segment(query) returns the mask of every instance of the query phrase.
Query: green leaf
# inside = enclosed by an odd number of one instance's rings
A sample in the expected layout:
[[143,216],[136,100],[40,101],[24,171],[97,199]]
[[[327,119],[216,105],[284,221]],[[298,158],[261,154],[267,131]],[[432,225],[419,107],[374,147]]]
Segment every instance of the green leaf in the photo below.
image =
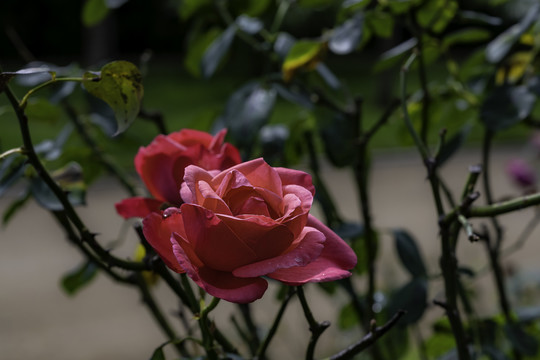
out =
[[359,43],[362,36],[363,22],[364,18],[362,14],[358,13],[353,17],[334,29],[328,43],[329,49],[336,54],[343,55],[348,54],[354,51]]
[[294,43],[288,52],[282,66],[282,72],[285,83],[286,82],[290,81],[295,74],[300,71],[305,70],[309,71],[314,69],[320,61],[325,49],[324,44],[318,41],[304,40],[299,40]]
[[236,18],[235,22],[241,30],[247,33],[252,35],[256,34],[262,30],[264,26],[263,22],[259,19],[255,18],[245,15],[240,15],[240,16]]
[[472,11],[466,10],[460,12],[459,15],[462,20],[466,20],[474,23],[478,23],[483,25],[498,26],[504,22],[501,18],[495,17],[483,13]]
[[86,186],[83,179],[82,167],[77,162],[72,162],[50,174],[53,178],[68,195],[68,199],[71,204],[75,206],[82,205],[86,205]]
[[445,36],[442,42],[443,49],[446,49],[456,44],[461,44],[478,42],[486,40],[490,38],[491,34],[488,30],[481,28],[464,28],[451,33]]
[[427,272],[419,249],[416,244],[416,242],[408,232],[404,230],[399,229],[393,231],[396,249],[401,262],[411,275],[416,278],[420,277],[425,278],[427,277]]
[[271,125],[266,125],[261,128],[259,136],[259,139],[262,150],[262,155],[268,163],[278,162],[285,158],[285,147],[290,137],[290,132],[287,126],[280,124],[275,124]]
[[434,33],[439,33],[443,31],[454,17],[459,7],[457,2],[454,0],[428,0],[416,13],[417,20],[420,26],[427,29],[431,29]]
[[348,303],[341,308],[338,317],[338,327],[343,330],[351,329],[357,325],[357,317],[354,308],[351,303]]
[[492,63],[498,63],[505,57],[512,47],[519,39],[522,34],[525,33],[532,24],[537,18],[540,11],[540,4],[534,3],[527,12],[525,17],[518,23],[512,26],[506,30],[489,43],[486,48],[486,59]]
[[276,96],[276,90],[272,88],[266,88],[255,82],[250,82],[232,94],[227,103],[226,109],[221,119],[225,127],[229,129],[228,133],[234,141],[240,147],[244,147],[249,150],[253,145],[261,129],[267,121],[274,107]]
[[215,72],[222,59],[229,49],[234,39],[236,32],[236,28],[234,25],[230,25],[220,36],[215,39],[205,51],[202,58],[201,63],[201,73],[204,78],[210,78]]
[[38,97],[40,98],[32,98],[29,100],[25,109],[25,112],[29,119],[33,121],[42,121],[46,122],[53,123],[57,122],[62,116],[63,112],[59,105],[52,103],[44,98]]
[[351,246],[353,250],[357,256],[357,264],[353,270],[357,275],[365,274],[368,270],[369,263],[377,258],[379,251],[379,234],[372,230],[372,235],[374,251],[374,259],[369,259],[366,249],[366,234],[363,230],[361,236],[352,240]]
[[30,193],[27,188],[23,193],[16,198],[5,210],[2,217],[2,225],[5,226],[17,212],[19,210],[25,205],[30,198]]
[[104,0],[87,0],[84,5],[82,11],[82,21],[84,26],[89,27],[96,25],[106,18],[105,17],[109,14],[109,9],[106,4]]
[[378,10],[374,10],[372,11],[366,12],[365,19],[366,23],[373,31],[376,36],[384,38],[388,38],[392,35],[394,27],[394,19],[391,14]]
[[394,14],[401,14],[407,11],[413,6],[417,5],[422,0],[387,0],[386,4]]
[[526,86],[503,86],[495,89],[484,101],[480,110],[480,116],[482,121],[487,128],[493,131],[499,131],[508,128],[526,118],[530,113],[537,98],[530,92]]
[[0,73],[0,94],[4,91],[10,80],[17,75],[30,75],[37,74],[48,73],[52,76],[55,76],[55,73],[46,67],[32,67],[23,69],[13,72],[4,72]]
[[410,51],[417,45],[418,41],[415,37],[405,41],[381,54],[379,61],[375,64],[374,69],[376,71],[380,71],[391,67],[401,62]]
[[34,197],[38,204],[48,210],[55,211],[60,211],[64,209],[62,204],[44,181],[41,178],[35,177],[31,179],[30,185],[30,189],[33,197]]
[[83,85],[89,93],[106,102],[114,111],[117,122],[116,136],[126,130],[136,118],[139,112],[143,93],[142,77],[140,72],[136,66],[129,62],[125,61],[114,61],[103,66],[99,76],[91,73],[85,73],[84,78]]
[[355,126],[354,121],[340,113],[324,109],[315,112],[321,137],[324,143],[324,147],[325,153],[332,164],[337,167],[343,167],[348,166],[355,162],[357,157],[357,148],[355,138]]
[[455,340],[450,329],[447,331],[436,331],[425,341],[424,345],[426,353],[429,359],[437,359],[441,356],[448,352],[455,347]]
[[508,323],[504,325],[504,332],[509,340],[518,351],[522,354],[528,356],[535,356],[538,352],[539,348],[539,344],[537,339],[527,333],[523,329],[520,324],[514,323]]
[[307,109],[312,110],[314,106],[313,102],[311,101],[308,93],[299,88],[293,88],[285,87],[279,83],[272,83],[273,87],[281,97],[290,102],[294,103],[303,107]]
[[74,295],[83,288],[87,285],[94,279],[98,272],[98,268],[95,263],[91,261],[87,261],[70,272],[62,277],[61,281],[61,285],[65,292],[70,296]]
[[151,360],[166,360],[162,346],[161,346],[157,348],[156,348],[153,353],[150,359]]
[[409,282],[392,294],[388,307],[388,313],[391,314],[395,313],[401,309],[407,312],[400,320],[398,326],[407,326],[416,323],[423,315],[427,306],[427,280],[424,278],[414,278]]
[[178,10],[182,20],[186,20],[190,18],[198,12],[202,11],[205,8],[211,8],[213,1],[211,0],[183,0],[180,2],[180,6]]
[[201,77],[201,66],[202,58],[206,50],[221,34],[221,29],[217,27],[213,27],[201,33],[195,33],[194,35],[190,35],[190,39],[187,47],[187,51],[184,60],[184,65],[187,71],[192,75],[196,77]]
[[13,185],[24,175],[27,165],[25,161],[23,156],[17,154],[9,157],[2,162],[0,168],[0,197]]

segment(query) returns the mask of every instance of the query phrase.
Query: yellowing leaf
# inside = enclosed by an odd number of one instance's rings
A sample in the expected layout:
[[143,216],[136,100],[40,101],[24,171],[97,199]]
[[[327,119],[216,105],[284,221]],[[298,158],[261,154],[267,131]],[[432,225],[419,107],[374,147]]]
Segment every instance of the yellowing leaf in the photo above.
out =
[[[143,270],[142,275],[145,281],[148,285],[155,285],[160,277],[154,272],[152,271],[144,271]],[[143,259],[146,255],[146,251],[143,245],[142,244],[138,244],[135,250],[134,255],[134,260],[137,261],[142,261]]]
[[497,85],[501,85],[506,82],[510,84],[514,84],[520,80],[530,66],[533,57],[532,53],[528,52],[517,52],[510,57],[506,62],[505,60],[504,66],[500,67],[497,71],[495,80]]
[[320,61],[326,49],[326,44],[316,41],[296,41],[289,51],[282,65],[282,74],[285,82],[289,82],[297,72],[303,70],[308,71],[314,69]]
[[128,128],[138,115],[143,94],[142,76],[138,68],[130,62],[124,61],[115,61],[105,65],[101,70],[99,75],[94,74],[89,72],[85,74],[83,84],[88,92],[106,102],[114,111],[117,123],[116,135],[122,132]]

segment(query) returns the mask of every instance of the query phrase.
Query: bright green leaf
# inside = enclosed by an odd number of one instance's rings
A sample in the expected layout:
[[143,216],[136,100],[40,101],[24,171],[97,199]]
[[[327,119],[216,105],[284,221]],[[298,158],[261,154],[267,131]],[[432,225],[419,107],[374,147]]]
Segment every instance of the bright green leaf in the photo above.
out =
[[62,287],[67,294],[71,296],[74,295],[93,280],[97,274],[99,268],[92,261],[88,261],[83,264],[79,266],[67,274],[62,277],[61,283]]
[[296,73],[302,70],[313,70],[320,61],[325,49],[324,44],[318,41],[301,40],[295,42],[290,49],[282,65],[282,73],[285,82],[289,82]]
[[106,64],[102,67],[99,77],[91,73],[84,74],[84,86],[88,92],[106,102],[114,111],[117,122],[117,126],[116,135],[124,131],[128,128],[138,115],[143,95],[142,75],[136,66],[129,62],[125,61],[117,61]]
[[438,33],[443,31],[454,17],[459,7],[458,3],[454,0],[428,0],[416,13],[417,20],[420,26],[427,29],[431,29],[433,32]]
[[445,36],[442,42],[442,46],[446,49],[456,44],[461,44],[478,42],[486,40],[490,38],[491,34],[488,30],[481,28],[464,28],[451,33]]
[[96,25],[106,18],[105,17],[109,14],[109,9],[106,4],[105,0],[87,0],[84,5],[82,11],[82,21],[84,26],[89,27]]

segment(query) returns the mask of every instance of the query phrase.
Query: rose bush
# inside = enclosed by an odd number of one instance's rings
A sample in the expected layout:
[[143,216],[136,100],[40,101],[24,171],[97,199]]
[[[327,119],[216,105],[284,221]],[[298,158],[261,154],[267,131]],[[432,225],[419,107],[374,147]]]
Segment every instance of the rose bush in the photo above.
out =
[[223,170],[241,162],[240,154],[234,146],[228,143],[224,143],[226,132],[225,128],[215,136],[205,132],[189,129],[185,129],[166,135],[159,135],[146,147],[141,147],[135,157],[135,168],[153,198],[135,197],[124,200],[116,204],[117,211],[123,218],[138,217],[144,217],[150,213],[159,210],[163,203],[179,206],[182,202],[180,195],[180,190],[185,168],[189,165],[195,165],[208,170]]
[[282,168],[272,168],[261,158],[234,166],[219,173],[191,165],[186,168],[181,193],[184,204],[166,209],[163,213],[152,213],[143,220],[143,231],[147,240],[170,268],[179,273],[185,273],[209,294],[232,302],[245,303],[261,298],[268,286],[264,276],[292,285],[341,279],[349,276],[356,263],[356,256],[350,247],[332,231],[309,213],[315,190],[309,175],[300,171]]

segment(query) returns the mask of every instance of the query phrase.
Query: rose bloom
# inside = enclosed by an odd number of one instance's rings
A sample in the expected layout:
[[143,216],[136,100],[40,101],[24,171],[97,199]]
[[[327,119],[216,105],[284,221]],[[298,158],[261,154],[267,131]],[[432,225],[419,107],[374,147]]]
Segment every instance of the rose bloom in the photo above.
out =
[[144,217],[152,212],[158,211],[163,203],[179,206],[183,203],[180,194],[180,190],[185,168],[190,165],[195,165],[208,170],[223,170],[241,162],[240,154],[234,146],[228,143],[224,143],[226,132],[225,128],[215,136],[205,132],[188,129],[184,129],[167,135],[159,135],[146,147],[141,147],[135,157],[135,168],[153,198],[135,197],[124,200],[116,204],[117,211],[123,218],[138,217]]
[[165,210],[162,214],[152,213],[143,220],[143,230],[145,237],[168,266],[177,273],[185,273],[210,295],[237,303],[248,303],[260,298],[267,289],[267,282],[263,276],[291,285],[299,285],[310,282],[331,281],[348,277],[357,260],[355,253],[341,238],[309,213],[313,201],[314,189],[310,176],[304,172],[282,168],[272,168],[262,159],[256,159],[235,166],[219,173],[192,166],[186,168],[181,193],[184,203],[180,208],[172,207]]

